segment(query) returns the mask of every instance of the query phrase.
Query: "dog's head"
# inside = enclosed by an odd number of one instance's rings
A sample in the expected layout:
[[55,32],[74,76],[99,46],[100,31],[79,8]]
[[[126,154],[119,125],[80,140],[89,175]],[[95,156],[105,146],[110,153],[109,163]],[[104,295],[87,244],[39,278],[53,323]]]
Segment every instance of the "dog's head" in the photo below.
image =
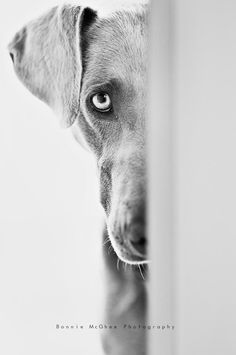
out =
[[106,214],[109,234],[114,250],[121,259],[130,263],[142,263],[146,261],[145,204],[146,194],[145,139],[146,89],[146,74],[147,16],[145,7],[139,7],[135,10],[125,11],[117,11],[106,17],[101,17],[91,8],[65,5],[59,8],[54,8],[43,16],[24,27],[15,37],[9,46],[9,50],[17,75],[32,93],[52,107],[59,115],[64,126],[71,127],[76,138],[96,155],[100,179],[101,201]]

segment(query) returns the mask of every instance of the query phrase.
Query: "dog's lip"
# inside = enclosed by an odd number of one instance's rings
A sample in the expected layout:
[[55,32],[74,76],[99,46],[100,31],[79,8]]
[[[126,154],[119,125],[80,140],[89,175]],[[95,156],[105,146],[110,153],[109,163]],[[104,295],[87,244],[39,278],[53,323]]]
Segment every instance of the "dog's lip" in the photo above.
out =
[[124,262],[127,264],[133,265],[137,265],[148,264],[150,262],[149,260],[144,258],[134,257],[133,255],[129,254],[117,253],[119,258]]
[[135,253],[127,246],[120,248],[118,247],[120,246],[117,246],[114,248],[117,255],[122,261],[128,264],[137,265],[141,264],[145,264],[149,263],[149,261],[146,257],[145,255],[141,255],[141,254],[138,255]]

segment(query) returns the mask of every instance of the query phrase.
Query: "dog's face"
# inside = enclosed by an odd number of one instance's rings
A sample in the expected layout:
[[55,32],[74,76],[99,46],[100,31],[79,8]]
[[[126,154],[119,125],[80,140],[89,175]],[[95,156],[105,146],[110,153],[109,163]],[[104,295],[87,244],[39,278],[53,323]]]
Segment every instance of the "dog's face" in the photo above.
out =
[[16,35],[9,48],[17,75],[34,94],[54,108],[60,114],[63,125],[70,126],[76,138],[96,155],[100,181],[101,202],[106,214],[109,237],[118,256],[127,263],[142,263],[146,261],[145,207],[146,193],[145,134],[146,99],[146,74],[147,16],[145,8],[140,8],[135,11],[119,11],[106,18],[99,17],[96,12],[89,8],[64,6],[60,9],[55,8],[37,20],[32,22]]

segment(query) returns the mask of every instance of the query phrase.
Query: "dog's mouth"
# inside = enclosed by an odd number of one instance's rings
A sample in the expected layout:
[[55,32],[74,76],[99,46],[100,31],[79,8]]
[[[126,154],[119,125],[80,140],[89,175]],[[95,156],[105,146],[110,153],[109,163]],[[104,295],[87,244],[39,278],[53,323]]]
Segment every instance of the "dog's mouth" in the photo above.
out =
[[143,264],[147,264],[149,261],[147,257],[145,256],[138,255],[131,250],[127,248],[122,247],[114,248],[117,255],[122,261],[128,264],[136,265]]

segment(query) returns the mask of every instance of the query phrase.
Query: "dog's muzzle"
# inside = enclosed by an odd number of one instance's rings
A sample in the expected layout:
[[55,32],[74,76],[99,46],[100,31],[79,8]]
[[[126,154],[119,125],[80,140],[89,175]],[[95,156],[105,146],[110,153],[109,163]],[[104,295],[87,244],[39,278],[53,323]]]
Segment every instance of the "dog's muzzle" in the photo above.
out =
[[127,209],[125,211],[122,209],[123,213],[116,219],[114,228],[112,228],[111,235],[111,239],[113,239],[113,246],[118,256],[125,262],[133,264],[145,263],[147,260],[147,246],[145,209],[143,204],[142,206],[138,208],[138,212],[136,207]]

